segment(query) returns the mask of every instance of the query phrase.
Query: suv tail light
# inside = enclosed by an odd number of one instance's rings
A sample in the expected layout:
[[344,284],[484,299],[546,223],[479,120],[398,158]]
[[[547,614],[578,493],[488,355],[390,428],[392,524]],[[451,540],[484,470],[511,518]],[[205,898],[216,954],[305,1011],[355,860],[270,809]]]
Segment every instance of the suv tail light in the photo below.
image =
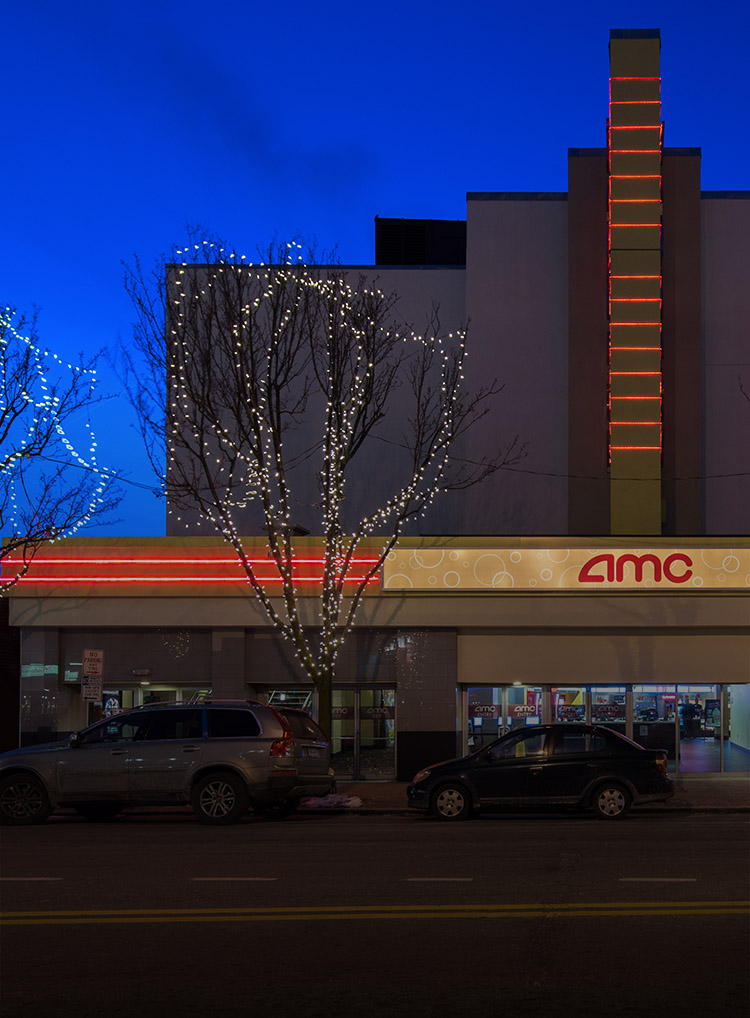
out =
[[657,754],[655,760],[657,769],[662,775],[667,776],[667,757],[666,753],[662,752]]
[[270,757],[292,756],[294,748],[294,734],[286,719],[281,715],[274,711],[277,718],[283,729],[283,734],[281,738],[273,741],[270,748]]

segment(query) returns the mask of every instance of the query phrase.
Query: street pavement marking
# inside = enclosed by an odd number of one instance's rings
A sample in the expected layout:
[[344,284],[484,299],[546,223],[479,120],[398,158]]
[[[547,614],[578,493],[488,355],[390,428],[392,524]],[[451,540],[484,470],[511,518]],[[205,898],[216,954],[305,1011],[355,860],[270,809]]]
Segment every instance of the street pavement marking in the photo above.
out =
[[0,913],[0,924],[10,926],[176,923],[208,923],[333,920],[433,919],[483,919],[576,918],[741,915],[750,914],[750,901],[682,901],[678,902],[626,902],[496,905],[342,906],[251,908],[144,909],[21,911]]
[[278,880],[278,878],[270,877],[194,877],[192,881],[215,882],[234,881],[257,882],[273,882]]
[[471,882],[475,878],[463,877],[419,877],[415,878],[404,878],[408,882]]
[[667,883],[690,882],[696,882],[697,878],[674,878],[666,877],[662,878],[658,877],[624,877],[619,879],[620,882],[663,882]]
[[0,877],[0,881],[12,881],[19,882],[42,881],[49,882],[60,881],[64,878],[58,877]]

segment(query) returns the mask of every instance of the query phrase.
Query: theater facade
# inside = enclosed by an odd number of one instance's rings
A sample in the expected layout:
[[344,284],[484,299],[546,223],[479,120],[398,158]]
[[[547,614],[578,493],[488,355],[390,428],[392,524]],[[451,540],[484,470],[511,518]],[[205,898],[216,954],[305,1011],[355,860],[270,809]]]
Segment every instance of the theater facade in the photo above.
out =
[[[658,539],[635,543],[613,539],[587,541],[571,538],[415,539],[400,542],[366,595],[354,630],[342,649],[335,685],[332,736],[335,768],[342,779],[408,779],[420,766],[479,747],[509,728],[552,721],[606,723],[646,746],[668,748],[671,768],[678,773],[741,773],[750,770],[750,539]],[[73,539],[39,557],[10,598],[10,625],[20,631],[20,740],[23,744],[59,738],[107,712],[158,700],[177,700],[206,695],[299,704],[316,714],[316,695],[281,638],[269,626],[226,546],[198,538],[122,540]],[[303,604],[309,624],[316,624],[319,551],[308,538]],[[83,675],[90,660],[99,663],[98,683]],[[259,540],[255,551],[261,564],[266,553]]]
[[[665,747],[674,773],[747,773],[750,759],[750,396],[750,192],[701,191],[699,148],[668,147],[662,115],[659,31],[648,29],[611,32],[609,82],[602,81],[601,148],[570,148],[567,193],[468,192],[466,222],[376,219],[376,264],[346,269],[398,295],[405,320],[418,322],[436,299],[448,330],[470,319],[468,381],[474,387],[497,377],[504,387],[495,408],[456,453],[477,462],[517,435],[526,456],[510,470],[498,470],[474,489],[439,497],[416,533],[401,540],[372,584],[338,660],[333,710],[333,752],[338,775],[358,779],[408,778],[424,765],[479,747],[511,727],[549,722],[609,724],[646,746]],[[243,581],[233,552],[218,539],[206,539],[188,514],[167,516],[166,538],[72,538],[45,549],[5,601],[9,622],[0,635],[6,746],[57,739],[102,713],[148,702],[206,695],[296,703],[316,714],[316,695]],[[317,623],[320,541],[300,537],[301,595],[308,626]],[[242,527],[263,582],[275,583],[260,528]],[[313,500],[299,499],[301,532],[320,533]],[[387,481],[388,460],[379,452],[363,473]]]

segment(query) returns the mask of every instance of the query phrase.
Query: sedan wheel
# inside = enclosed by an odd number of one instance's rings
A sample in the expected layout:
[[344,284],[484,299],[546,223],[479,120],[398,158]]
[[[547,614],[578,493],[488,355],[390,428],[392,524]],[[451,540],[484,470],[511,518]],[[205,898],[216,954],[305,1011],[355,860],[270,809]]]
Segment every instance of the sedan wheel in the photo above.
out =
[[0,824],[18,826],[42,823],[53,811],[44,785],[35,775],[12,775],[0,782]]
[[462,785],[445,785],[435,790],[431,800],[431,810],[436,817],[441,820],[464,820],[469,818],[472,812],[472,805],[469,793]]
[[613,820],[625,818],[630,808],[631,802],[630,795],[626,788],[616,783],[603,785],[595,792],[593,805],[597,818]]
[[236,775],[225,773],[210,775],[198,781],[193,790],[191,798],[193,810],[200,822],[212,825],[224,825],[237,822],[249,810],[249,797],[243,781]]

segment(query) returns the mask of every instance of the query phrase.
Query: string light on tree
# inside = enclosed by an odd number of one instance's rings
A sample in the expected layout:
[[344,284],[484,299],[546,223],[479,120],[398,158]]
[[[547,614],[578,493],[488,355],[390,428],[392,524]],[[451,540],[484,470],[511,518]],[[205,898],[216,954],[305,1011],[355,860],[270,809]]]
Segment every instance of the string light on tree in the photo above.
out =
[[[298,240],[270,246],[256,265],[219,240],[191,240],[147,279],[137,260],[127,282],[138,316],[130,390],[156,463],[167,463],[163,479],[170,511],[185,528],[208,525],[231,546],[265,615],[291,644],[307,675],[318,689],[322,725],[329,727],[332,675],[342,642],[351,628],[367,587],[409,522],[424,516],[441,491],[469,486],[520,455],[515,439],[495,457],[470,464],[450,456],[456,438],[482,416],[498,388],[494,382],[470,395],[463,391],[467,331],[443,334],[435,307],[424,334],[406,326],[396,311],[396,297],[332,265],[307,265]],[[297,567],[300,544],[295,523],[301,513],[312,520],[322,546],[323,575],[314,627],[301,609]],[[243,534],[262,531],[280,580],[273,596],[256,576]],[[360,550],[375,551],[361,580],[350,582],[355,556]],[[363,470],[362,460],[382,459],[387,450],[389,470]]]

